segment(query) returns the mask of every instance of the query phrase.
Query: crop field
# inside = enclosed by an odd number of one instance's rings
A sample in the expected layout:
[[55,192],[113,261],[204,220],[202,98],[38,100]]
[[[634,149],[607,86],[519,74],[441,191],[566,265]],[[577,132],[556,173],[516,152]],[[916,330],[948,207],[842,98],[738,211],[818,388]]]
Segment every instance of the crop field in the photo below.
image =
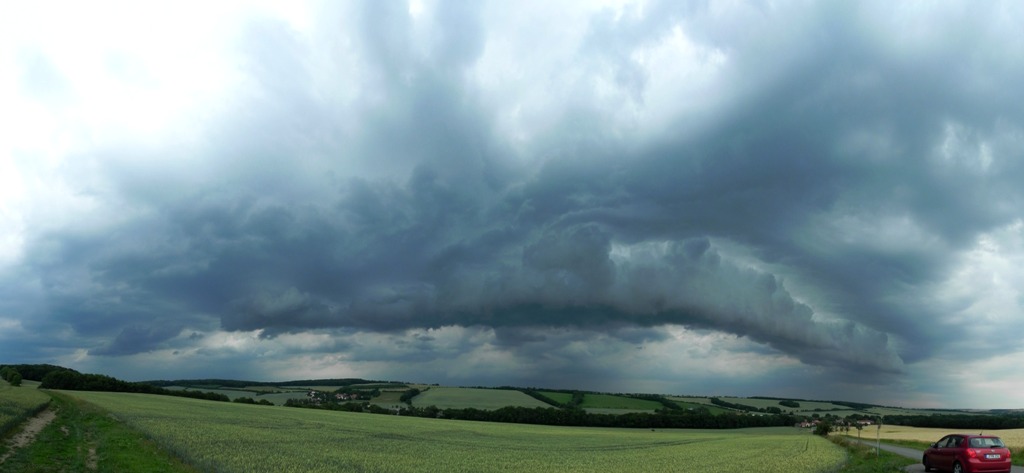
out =
[[251,390],[247,388],[245,390],[239,389],[199,388],[195,387],[175,386],[168,386],[167,389],[172,390],[185,390],[207,392],[212,392],[225,395],[232,400],[242,397],[248,397],[258,401],[264,399],[276,405],[284,405],[288,399],[307,399],[307,390],[304,388],[300,390],[292,390],[282,389],[283,392],[272,392]]
[[[788,411],[791,410],[798,412],[813,412],[816,410],[834,412],[841,415],[849,414],[858,411],[850,407],[831,403],[832,402],[810,401],[798,401],[800,408],[790,408],[779,404],[780,400],[768,399],[733,397],[721,397],[720,400],[732,403],[745,405],[758,408],[775,407]],[[845,414],[838,413],[845,412]]]
[[563,392],[539,391],[539,393],[561,404],[565,404],[569,403],[572,399],[572,394]]
[[613,395],[601,394],[592,394],[588,393],[583,396],[583,401],[580,407],[587,409],[626,409],[633,410],[652,411],[663,407],[659,402],[648,400]]
[[32,383],[25,382],[19,387],[13,387],[5,381],[0,380],[0,436],[33,414],[37,412],[50,402],[50,396],[36,389]]
[[688,396],[667,396],[667,398],[674,401],[678,401],[691,403],[698,404],[703,404],[711,406],[710,398],[706,397]]
[[393,406],[402,404],[401,397],[404,391],[382,391],[380,395],[371,399],[370,403],[385,406]]
[[247,391],[251,391],[261,393],[270,393],[293,392],[305,392],[306,390],[302,388],[287,386],[286,387],[274,386],[256,385],[258,386],[248,386],[240,389]]
[[760,471],[811,472],[832,471],[846,460],[845,450],[819,437],[788,428],[718,431],[601,429],[489,423],[245,405],[141,394],[89,392],[66,392],[110,411],[114,416],[152,438],[157,443],[202,470],[232,472],[319,472],[354,471],[405,472],[436,471],[466,472],[513,471],[702,471],[709,472]]
[[684,409],[694,409],[703,408],[708,410],[711,414],[716,415],[728,412],[730,411],[715,405],[708,403],[703,403],[691,402],[690,398],[667,397],[677,405]]
[[966,411],[948,410],[913,409],[909,408],[882,407],[872,407],[865,411],[871,414],[888,415],[939,415],[958,414],[979,415],[984,413]]
[[[956,429],[913,427],[894,425],[882,425],[879,432],[875,426],[866,426],[861,435],[865,438],[875,439],[876,433],[883,440],[910,440],[926,442],[935,442],[945,435],[953,433],[959,433],[968,432],[964,429]],[[1024,429],[1003,429],[1001,430],[984,430],[985,434],[998,436],[1015,452],[1024,448]]]
[[497,409],[508,406],[535,407],[552,407],[547,404],[531,397],[519,391],[508,390],[446,387],[438,387],[434,386],[413,398],[412,404],[417,407],[435,406],[442,409],[453,408]]
[[276,405],[282,406],[286,403],[288,399],[307,399],[306,391],[296,391],[294,392],[288,392],[276,393],[262,394],[251,396],[255,401],[266,400]]

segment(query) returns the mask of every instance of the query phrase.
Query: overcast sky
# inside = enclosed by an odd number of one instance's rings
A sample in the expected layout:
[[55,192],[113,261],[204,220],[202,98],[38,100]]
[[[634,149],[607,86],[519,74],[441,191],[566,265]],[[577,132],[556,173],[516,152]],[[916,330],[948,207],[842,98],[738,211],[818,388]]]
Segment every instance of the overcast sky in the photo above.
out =
[[443,1],[312,2],[5,2],[0,11],[0,362],[56,364],[132,380],[217,377],[271,381],[315,377],[361,377],[459,385],[513,385],[612,391],[839,399],[905,406],[1024,408],[1024,29],[1024,2]]

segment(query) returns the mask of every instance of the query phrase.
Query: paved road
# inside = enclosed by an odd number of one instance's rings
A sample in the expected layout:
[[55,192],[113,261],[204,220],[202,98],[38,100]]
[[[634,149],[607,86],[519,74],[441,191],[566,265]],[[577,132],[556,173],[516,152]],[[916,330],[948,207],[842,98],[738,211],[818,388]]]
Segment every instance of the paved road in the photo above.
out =
[[[920,460],[923,455],[923,451],[911,448],[881,443],[880,449],[913,459]],[[923,464],[916,464],[905,467],[905,471],[915,473],[925,471]],[[1024,469],[1020,466],[1012,466],[1011,473],[1024,473]],[[861,440],[861,442],[872,447],[876,445],[875,441]]]

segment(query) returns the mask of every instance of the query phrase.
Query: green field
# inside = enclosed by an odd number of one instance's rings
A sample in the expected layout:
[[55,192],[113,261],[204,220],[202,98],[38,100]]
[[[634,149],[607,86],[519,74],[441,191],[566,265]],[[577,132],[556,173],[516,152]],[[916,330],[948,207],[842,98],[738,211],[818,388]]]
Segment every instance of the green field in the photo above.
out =
[[388,390],[382,391],[379,396],[373,398],[370,403],[388,407],[400,405],[402,404],[401,397],[404,391],[393,391]]
[[596,471],[715,471],[806,472],[833,471],[846,460],[846,451],[824,439],[793,428],[749,429],[725,431],[580,428],[488,423],[234,404],[155,395],[94,392],[68,392],[64,393],[97,405],[202,471],[247,472],[313,472],[356,471],[395,472],[443,471],[458,472],[523,471],[591,472]]
[[284,405],[288,399],[307,399],[307,389],[286,391],[286,389],[280,389],[287,392],[272,392],[262,391],[236,389],[205,388],[178,386],[169,386],[165,389],[172,390],[184,390],[206,392],[210,392],[222,394],[233,400],[243,397],[248,397],[258,401],[264,399],[276,405]]
[[596,394],[586,393],[583,398],[583,403],[579,406],[587,410],[596,409],[606,410],[613,409],[622,409],[634,411],[653,411],[663,407],[661,403],[654,401],[607,394]]
[[412,404],[417,407],[427,407],[432,405],[441,409],[456,408],[497,409],[508,406],[533,407],[551,407],[550,405],[529,396],[519,391],[512,390],[440,387],[434,386],[413,398]]
[[742,397],[720,397],[719,399],[726,402],[748,406],[760,409],[771,407],[782,409],[784,411],[792,411],[798,413],[808,413],[818,412],[823,414],[827,411],[843,416],[860,411],[850,407],[831,403],[832,402],[810,401],[794,401],[801,405],[797,408],[786,407],[779,404],[780,400],[774,399],[744,398]]
[[572,393],[561,392],[543,391],[539,391],[540,394],[549,398],[559,403],[564,405],[570,403],[573,397]]
[[148,473],[196,473],[195,469],[183,464],[181,460],[170,455],[137,431],[120,422],[104,410],[73,397],[52,391],[51,409],[57,416],[39,432],[33,443],[12,451],[6,442],[0,442],[0,471],[26,473],[91,472]]
[[271,393],[294,392],[305,392],[306,390],[302,388],[292,387],[288,386],[284,387],[276,386],[254,385],[256,386],[248,386],[240,389],[242,390],[263,393]]
[[666,398],[674,402],[675,404],[684,409],[707,409],[709,413],[716,415],[731,412],[730,410],[711,404],[707,398],[696,398],[699,399],[703,399],[709,402],[694,402],[695,398],[687,397],[669,397]]
[[23,381],[21,387],[14,387],[0,378],[0,437],[24,420],[37,412],[50,402],[50,397],[43,392],[36,389],[38,382]]

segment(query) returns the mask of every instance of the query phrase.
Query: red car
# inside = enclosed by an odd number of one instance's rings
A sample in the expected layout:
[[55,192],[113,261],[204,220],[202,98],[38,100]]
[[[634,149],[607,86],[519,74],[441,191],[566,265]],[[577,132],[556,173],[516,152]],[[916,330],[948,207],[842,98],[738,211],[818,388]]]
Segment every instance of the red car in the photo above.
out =
[[1011,472],[1011,453],[999,437],[986,435],[953,434],[945,436],[937,442],[932,444],[924,453],[922,461],[926,471],[938,470],[959,473],[990,472]]

